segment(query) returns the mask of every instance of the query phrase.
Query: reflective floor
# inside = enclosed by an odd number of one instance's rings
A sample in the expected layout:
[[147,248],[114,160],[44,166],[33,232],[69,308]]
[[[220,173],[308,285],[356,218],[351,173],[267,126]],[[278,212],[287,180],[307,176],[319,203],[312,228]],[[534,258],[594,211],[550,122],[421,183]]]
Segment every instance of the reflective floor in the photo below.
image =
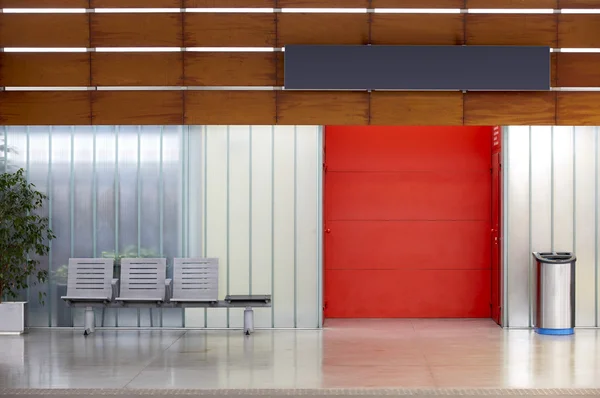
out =
[[386,387],[600,388],[600,330],[577,330],[576,335],[567,337],[539,336],[528,330],[502,330],[489,320],[347,320],[329,321],[324,331],[258,331],[252,337],[245,337],[238,331],[101,331],[85,339],[79,331],[35,330],[24,336],[0,336],[0,388],[170,388],[193,389],[232,388],[317,388]]

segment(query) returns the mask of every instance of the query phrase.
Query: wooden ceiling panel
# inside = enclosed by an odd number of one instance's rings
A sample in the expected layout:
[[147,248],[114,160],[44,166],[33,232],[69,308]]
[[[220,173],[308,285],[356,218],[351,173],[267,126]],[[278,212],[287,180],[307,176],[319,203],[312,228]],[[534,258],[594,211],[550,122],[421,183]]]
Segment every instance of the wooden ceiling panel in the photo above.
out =
[[545,9],[554,9],[558,7],[558,0],[466,0],[467,8],[485,8],[500,9],[504,8],[509,9],[532,9],[536,8]]
[[183,94],[179,91],[93,91],[92,96],[92,120],[94,125],[170,125],[183,123]]
[[365,8],[369,7],[369,0],[278,0],[278,7],[283,8]]
[[372,0],[372,7],[377,8],[463,8],[466,0]]
[[562,14],[559,16],[558,35],[558,46],[561,48],[600,48],[600,14]]
[[600,92],[559,92],[557,102],[557,124],[562,125],[569,125],[573,126],[582,125],[596,126],[600,125]]
[[593,9],[600,8],[600,2],[597,0],[558,0],[559,6],[561,8],[569,8],[580,9],[584,8],[589,9]]
[[86,53],[0,53],[0,86],[44,87],[77,86],[90,86],[90,55]]
[[91,6],[93,8],[161,8],[181,8],[181,0],[90,0]]
[[182,47],[182,15],[178,13],[129,13],[111,14],[91,14],[91,42],[93,47],[133,47],[137,46],[144,47],[154,46],[173,47]]
[[92,82],[94,86],[179,86],[183,84],[183,53],[92,53]]
[[547,46],[556,47],[557,43],[557,16],[549,14],[540,15],[522,14],[468,14],[466,21],[466,45],[516,45]]
[[88,16],[85,14],[14,14],[0,13],[0,47],[89,47],[89,29]]
[[463,94],[459,92],[381,92],[373,91],[371,98],[371,125],[463,125]]
[[562,87],[600,87],[600,54],[594,53],[556,53],[558,59],[557,64],[557,86]]
[[464,16],[459,14],[374,14],[372,18],[372,44],[409,45],[458,45],[463,44],[464,30]]
[[464,106],[464,125],[550,125],[555,124],[556,92],[466,92]]
[[274,47],[276,40],[276,16],[272,13],[261,13],[257,14],[245,13],[191,13],[185,15],[184,21],[185,31],[185,47],[192,47],[270,47]]
[[89,0],[0,0],[0,8],[88,8],[89,4]]
[[55,92],[6,92],[0,92],[0,124],[9,125],[87,125],[91,124],[90,101],[90,92],[84,91],[71,92],[67,91]]
[[275,113],[276,107],[276,96],[275,91],[186,91],[185,96],[185,124],[232,125],[274,125],[276,121]]
[[278,94],[278,124],[289,125],[367,125],[369,118],[369,94],[365,92],[315,92],[283,91]]
[[290,44],[311,44],[354,45],[368,44],[369,40],[369,18],[367,14],[333,14],[327,13],[323,14],[303,13],[284,13],[279,15],[278,26],[278,47],[284,46]]
[[275,8],[276,4],[276,0],[184,0],[184,7],[189,8]]
[[193,86],[276,86],[276,53],[268,53],[201,53],[186,52],[185,57],[185,84]]

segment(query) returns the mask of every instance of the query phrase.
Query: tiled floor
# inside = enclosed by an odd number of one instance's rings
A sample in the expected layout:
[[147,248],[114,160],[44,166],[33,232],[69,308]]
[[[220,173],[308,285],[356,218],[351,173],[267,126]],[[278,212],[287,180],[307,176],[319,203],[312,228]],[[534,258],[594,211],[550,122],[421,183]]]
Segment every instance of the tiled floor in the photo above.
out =
[[324,331],[259,331],[251,337],[245,337],[238,331],[100,331],[85,339],[80,332],[37,330],[23,337],[0,337],[0,388],[189,388],[193,389],[230,388],[326,388],[349,387],[454,387],[539,388],[587,388],[600,387],[600,330],[577,330],[576,336],[564,337],[539,336],[528,330],[502,330],[489,320],[350,320],[329,322]]

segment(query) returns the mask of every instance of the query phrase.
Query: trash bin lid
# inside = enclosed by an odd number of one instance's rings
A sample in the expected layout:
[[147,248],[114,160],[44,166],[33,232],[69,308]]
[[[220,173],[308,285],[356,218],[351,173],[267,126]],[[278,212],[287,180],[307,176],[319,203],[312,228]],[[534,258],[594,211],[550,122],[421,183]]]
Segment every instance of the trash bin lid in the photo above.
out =
[[563,264],[577,261],[574,253],[568,252],[534,252],[532,253],[536,260],[542,263],[555,264]]

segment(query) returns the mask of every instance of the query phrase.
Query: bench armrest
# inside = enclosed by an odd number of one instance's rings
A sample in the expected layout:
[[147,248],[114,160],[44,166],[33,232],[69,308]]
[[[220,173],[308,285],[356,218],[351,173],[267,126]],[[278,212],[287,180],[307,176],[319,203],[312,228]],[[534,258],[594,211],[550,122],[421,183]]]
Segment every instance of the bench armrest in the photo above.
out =
[[112,292],[111,302],[112,301],[114,301],[116,297],[119,297],[119,279],[117,278],[113,278],[111,282]]
[[172,279],[168,278],[166,279],[165,280],[165,301],[167,304],[171,300],[173,292],[173,284]]

